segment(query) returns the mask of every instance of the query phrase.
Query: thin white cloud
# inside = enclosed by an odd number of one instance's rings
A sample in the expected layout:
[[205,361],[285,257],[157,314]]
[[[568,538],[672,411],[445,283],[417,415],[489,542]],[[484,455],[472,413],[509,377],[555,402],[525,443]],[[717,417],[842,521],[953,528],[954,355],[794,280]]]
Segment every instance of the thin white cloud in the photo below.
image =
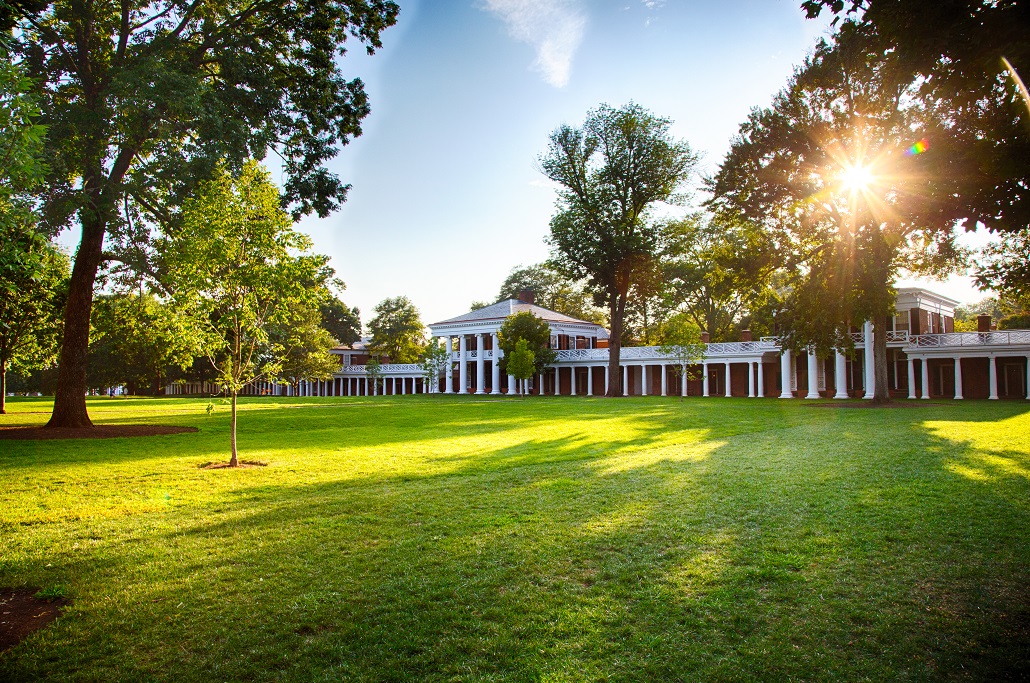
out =
[[577,0],[483,0],[482,7],[504,20],[509,35],[514,39],[532,45],[536,52],[536,59],[533,66],[551,86],[562,88],[568,83],[573,57],[582,40],[586,24],[586,16]]

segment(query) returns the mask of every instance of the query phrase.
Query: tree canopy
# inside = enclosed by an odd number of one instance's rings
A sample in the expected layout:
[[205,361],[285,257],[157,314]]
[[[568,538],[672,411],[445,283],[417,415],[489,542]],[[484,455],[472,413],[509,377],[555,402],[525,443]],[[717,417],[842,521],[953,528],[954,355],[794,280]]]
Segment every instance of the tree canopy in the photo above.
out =
[[496,300],[498,302],[510,299],[517,299],[523,290],[533,291],[535,304],[572,317],[601,324],[605,322],[604,312],[593,305],[592,296],[580,282],[572,281],[547,263],[541,263],[528,266],[515,266],[502,284]]
[[379,356],[386,356],[391,363],[415,363],[419,361],[426,344],[425,327],[422,322],[419,311],[412,301],[405,296],[384,299],[375,308],[373,317],[369,322],[369,330],[371,337],[368,347],[370,352]]
[[926,133],[936,183],[923,200],[937,209],[943,221],[955,221],[969,230],[981,225],[999,234],[1022,234],[1004,240],[978,263],[979,284],[1011,292],[1030,291],[1030,269],[1016,267],[1026,259],[1030,221],[1030,103],[1020,93],[1008,65],[1025,78],[1030,69],[1030,8],[1016,0],[908,0],[904,2],[885,0],[805,0],[802,5],[812,17],[829,10],[840,33],[857,31],[871,55],[889,55],[897,80],[906,84],[905,96],[932,124]]
[[876,368],[876,401],[888,400],[886,377],[886,327],[894,302],[893,284],[902,269],[940,275],[959,263],[961,254],[955,243],[955,214],[937,197],[955,188],[942,169],[949,163],[923,141],[939,137],[946,122],[931,119],[910,97],[914,88],[892,54],[874,53],[862,28],[848,22],[839,29],[832,43],[822,42],[768,109],[754,111],[740,130],[713,184],[713,206],[721,215],[762,225],[790,280],[785,303],[776,320],[783,343],[796,349],[814,343],[823,354],[834,348],[850,348],[849,326],[874,321]]
[[59,380],[51,426],[90,426],[84,398],[90,313],[97,270],[105,260],[118,257],[132,261],[141,253],[134,245],[155,225],[170,229],[183,220],[183,202],[224,163],[237,173],[249,157],[263,158],[270,148],[283,160],[284,184],[280,202],[297,216],[314,211],[323,217],[344,201],[348,187],[325,166],[360,130],[370,106],[361,80],[345,78],[341,60],[349,40],[358,42],[370,53],[381,46],[380,34],[397,20],[398,6],[387,0],[237,3],[226,0],[125,1],[121,2],[25,2],[3,6],[15,23],[14,48],[35,83],[44,125],[48,126],[45,157],[49,163],[43,204],[45,224],[54,232],[76,219],[83,231],[73,268],[66,308]]
[[497,333],[499,346],[504,352],[505,356],[501,362],[500,371],[510,375],[507,368],[508,358],[515,351],[520,340],[524,340],[527,344],[527,348],[533,355],[533,366],[536,373],[542,372],[544,368],[553,363],[556,357],[556,351],[551,348],[550,328],[547,322],[539,318],[529,311],[523,311],[508,316],[502,324]]
[[632,103],[617,109],[604,104],[589,112],[582,128],[563,125],[551,134],[548,151],[539,161],[546,176],[560,185],[556,215],[551,219],[549,243],[555,268],[574,281],[587,281],[596,303],[607,307],[611,330],[608,397],[620,396],[618,367],[628,292],[659,247],[660,227],[652,214],[657,204],[676,202],[697,160],[687,143],[673,138],[669,131],[671,123]]

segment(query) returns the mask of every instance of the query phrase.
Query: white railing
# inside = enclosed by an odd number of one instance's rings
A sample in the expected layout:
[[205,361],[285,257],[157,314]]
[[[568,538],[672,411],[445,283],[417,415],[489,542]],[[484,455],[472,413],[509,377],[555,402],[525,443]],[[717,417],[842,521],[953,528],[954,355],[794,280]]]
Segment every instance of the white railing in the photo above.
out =
[[[711,343],[704,345],[706,349],[704,356],[709,359],[714,356],[754,355],[770,351],[778,351],[779,347],[775,342],[768,339],[764,339],[760,341]],[[607,361],[609,357],[609,349],[582,349],[557,351],[556,362],[591,361]],[[620,352],[620,360],[671,360],[672,356],[662,353],[660,347],[652,346],[645,347],[623,347]]]
[[907,343],[909,339],[909,331],[887,331],[887,343]]
[[[417,364],[382,364],[379,371],[381,375],[409,374],[414,373],[420,375],[424,372],[421,365]],[[366,365],[353,365],[340,368],[340,372],[346,374],[365,374]]]
[[970,347],[1020,345],[1030,345],[1030,330],[1007,330],[1005,331],[948,333],[938,334],[914,335],[908,338],[909,346],[917,348]]

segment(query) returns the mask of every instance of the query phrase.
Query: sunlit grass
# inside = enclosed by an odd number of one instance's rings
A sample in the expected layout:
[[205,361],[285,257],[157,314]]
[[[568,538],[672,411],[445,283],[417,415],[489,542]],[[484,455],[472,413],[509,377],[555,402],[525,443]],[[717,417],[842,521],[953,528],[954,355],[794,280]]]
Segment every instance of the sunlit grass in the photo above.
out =
[[[198,433],[114,440],[0,443],[0,585],[62,586],[74,603],[58,621],[0,657],[0,680],[112,680],[915,680],[1016,678],[1030,665],[1030,475],[1030,407],[1020,403],[977,402],[906,409],[835,410],[775,399],[514,399],[403,396],[394,398],[244,400],[240,418],[240,456],[269,466],[237,471],[199,469],[203,463],[228,459],[228,411],[220,402],[208,417],[205,400],[95,400],[90,411],[96,422],[145,422],[197,426]],[[43,423],[50,405],[43,400],[15,400],[0,425]]]

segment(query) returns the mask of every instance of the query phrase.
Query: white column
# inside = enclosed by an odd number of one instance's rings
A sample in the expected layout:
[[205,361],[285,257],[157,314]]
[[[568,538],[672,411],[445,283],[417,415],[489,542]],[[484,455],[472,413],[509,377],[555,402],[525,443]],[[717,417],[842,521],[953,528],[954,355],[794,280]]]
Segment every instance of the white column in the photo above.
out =
[[667,366],[663,364],[658,366],[659,370],[661,373],[661,396],[667,396]]
[[764,397],[764,364],[760,359],[757,364],[757,380],[758,384],[757,391],[757,395],[760,399]]
[[[401,392],[402,396],[407,394],[406,387],[407,378],[402,377],[401,380]],[[415,393],[415,388],[413,385],[413,393]]]
[[481,333],[476,335],[476,346],[477,350],[476,369],[476,394],[485,394],[485,369],[484,334]]
[[510,395],[514,395],[516,392],[516,381],[513,375],[509,374],[507,376],[508,384],[508,388],[507,393]]
[[571,390],[570,395],[575,396],[576,394],[576,381],[575,373],[576,375],[576,370],[575,366],[570,367]]
[[592,381],[592,376],[593,366],[587,366],[587,396],[593,396],[592,386],[593,382]]
[[465,335],[459,336],[459,385],[456,393],[462,394],[466,393],[467,383],[467,341]]
[[813,349],[811,347],[807,352],[808,391],[806,399],[816,399],[820,398],[818,387],[818,359]]
[[792,380],[791,376],[792,372],[791,353],[789,349],[781,351],[781,382],[782,384],[780,398],[785,399],[793,398],[792,389]]
[[544,381],[544,375],[542,371],[539,375],[539,384],[538,395],[544,395],[544,390],[545,386]]
[[452,356],[453,350],[451,337],[448,335],[445,339],[445,344],[447,361],[445,365],[444,382],[445,388],[444,393],[449,394],[453,393],[453,387]]
[[907,361],[908,381],[909,392],[908,399],[916,399],[915,374],[915,360],[910,356]]
[[[604,367],[604,384],[603,388],[602,395],[607,395],[608,386],[610,377],[610,370],[607,364]],[[1028,365],[1030,365],[1030,361],[1028,361]],[[1027,373],[1030,374],[1030,372]]]
[[644,364],[640,364],[641,372],[641,396],[648,396],[648,366]]
[[755,398],[755,370],[753,362],[749,361],[747,364],[748,374],[748,398]]
[[500,350],[498,346],[498,340],[496,332],[491,334],[492,348],[492,383],[491,394],[500,394],[500,372],[499,368],[500,354]]
[[835,354],[835,383],[836,387],[834,399],[845,399],[849,398],[847,390],[847,372],[846,357],[838,350]]
[[702,397],[709,397],[709,365],[707,361],[703,361],[703,390]]
[[930,399],[929,382],[929,378],[928,359],[924,357],[922,360],[921,395],[921,399]]
[[732,397],[731,388],[731,364],[728,360],[725,363],[725,391],[724,393],[725,397]]
[[1027,400],[1030,400],[1030,355],[1026,357],[1027,362],[1026,385],[1027,396]]
[[989,390],[990,392],[989,399],[994,400],[999,400],[998,391],[997,370],[996,363],[996,359],[993,355],[988,358],[990,363],[989,372]]
[[629,396],[628,371],[628,365],[622,365],[623,376],[622,381],[623,396]]
[[688,394],[687,371],[687,365],[682,363],[681,370],[681,396],[686,397]]
[[963,400],[961,364],[961,359],[957,356],[954,360],[955,388],[954,400]]
[[872,399],[875,394],[875,383],[874,352],[873,347],[874,343],[873,326],[871,321],[866,321],[863,326],[864,338],[864,364],[865,390],[864,399]]

